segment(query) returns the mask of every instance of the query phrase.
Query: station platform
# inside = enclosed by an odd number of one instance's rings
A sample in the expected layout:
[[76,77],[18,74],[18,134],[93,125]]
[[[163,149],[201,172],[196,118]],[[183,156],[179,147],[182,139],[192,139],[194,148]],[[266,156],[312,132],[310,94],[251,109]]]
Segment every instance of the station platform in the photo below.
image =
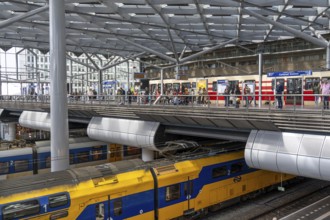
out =
[[[250,130],[261,130],[280,131],[301,132],[330,134],[330,110],[324,110],[320,107],[316,108],[313,106],[293,106],[288,105],[281,109],[277,109],[271,105],[264,105],[260,107],[240,107],[242,108],[226,107],[215,104],[203,105],[166,105],[158,104],[154,105],[148,104],[138,104],[134,102],[130,105],[119,105],[115,102],[102,100],[92,100],[90,101],[80,101],[68,102],[68,110],[69,122],[88,124],[92,117],[102,117],[119,118],[139,120],[159,122],[163,125],[170,126],[168,129],[174,132],[184,131],[181,129],[175,129],[172,127],[179,127],[190,128],[191,132],[195,132],[194,130],[201,128],[206,131],[235,131],[247,133],[246,140]],[[23,111],[31,111],[50,112],[50,104],[45,100],[40,101],[34,100],[27,101],[17,100],[5,100],[0,100],[0,107],[2,110],[0,120],[10,120],[15,121]]]

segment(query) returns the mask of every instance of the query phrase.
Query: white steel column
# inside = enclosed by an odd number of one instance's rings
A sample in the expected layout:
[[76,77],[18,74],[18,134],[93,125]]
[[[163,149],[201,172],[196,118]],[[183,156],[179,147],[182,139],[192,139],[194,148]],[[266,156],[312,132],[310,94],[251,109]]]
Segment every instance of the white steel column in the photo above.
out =
[[153,161],[154,159],[154,151],[150,150],[151,149],[142,148],[142,160],[145,162],[149,161]]
[[73,92],[72,90],[73,86],[72,82],[73,84],[73,62],[74,61],[70,60],[70,76],[69,80],[70,78],[69,83],[70,83],[69,86],[69,94],[72,95],[73,95],[74,90]]
[[129,72],[130,74],[129,69],[129,61],[127,61],[127,90],[125,94],[126,94],[125,97],[126,95],[125,99],[126,99],[128,103],[128,94],[127,94],[130,89],[129,82],[130,82],[129,79]]
[[259,85],[258,94],[259,100],[258,105],[260,109],[262,105],[262,93],[261,95],[262,87],[262,80],[263,64],[263,54],[260,52],[258,55],[259,61],[258,65],[259,64],[258,72],[259,70]]
[[326,69],[329,70],[330,70],[330,46],[328,43],[328,46],[326,48]]
[[115,76],[114,74],[115,83],[114,86],[115,84],[114,89],[114,96],[118,95],[117,94],[117,65],[113,66],[115,67]]
[[50,86],[51,102],[50,104],[51,110],[51,172],[64,170],[69,168],[68,123],[68,114],[66,88],[66,56],[65,23],[64,4],[64,0],[49,0],[50,9],[49,13],[50,27],[50,72],[51,82]]

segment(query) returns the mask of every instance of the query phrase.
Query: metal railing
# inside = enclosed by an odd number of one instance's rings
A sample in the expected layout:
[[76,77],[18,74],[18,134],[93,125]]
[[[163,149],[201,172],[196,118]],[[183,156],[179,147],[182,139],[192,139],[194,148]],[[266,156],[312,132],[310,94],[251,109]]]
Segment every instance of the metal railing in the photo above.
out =
[[[325,111],[329,110],[325,100],[330,100],[330,95],[312,94],[284,94],[280,95],[268,94],[263,94],[259,97],[259,94],[239,95],[226,95],[223,94],[219,95],[163,95],[159,96],[151,95],[99,95],[95,96],[81,95],[75,96],[71,95],[67,97],[68,105],[82,105],[97,105],[134,106],[157,106],[162,107],[174,106],[178,108],[196,108],[200,107],[209,108],[224,108],[228,110],[235,109],[246,109],[247,111],[250,109],[264,109],[273,110],[278,109],[277,101],[277,97],[281,97],[284,110],[300,110],[304,109],[313,110],[320,110]],[[6,102],[27,103],[50,103],[50,95],[0,95],[0,103]],[[259,98],[262,100],[259,106]]]

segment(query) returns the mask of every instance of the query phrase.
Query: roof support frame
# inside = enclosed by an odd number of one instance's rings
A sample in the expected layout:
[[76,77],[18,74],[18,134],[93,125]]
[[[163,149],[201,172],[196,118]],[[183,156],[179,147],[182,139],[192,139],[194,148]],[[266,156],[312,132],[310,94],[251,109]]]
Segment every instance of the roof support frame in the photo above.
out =
[[136,58],[145,54],[145,52],[144,52],[137,54],[130,57],[128,57],[116,63],[111,64],[103,67],[100,69],[103,71],[108,69],[112,67],[120,64],[125,62]]
[[324,41],[313,37],[309,35],[297,30],[278,22],[272,20],[256,13],[250,10],[243,8],[243,11],[248,14],[254,17],[267,23],[273,24],[273,25],[286,31],[292,34],[296,37],[299,37],[316,45],[323,47],[327,47],[328,43],[324,42]]
[[[131,23],[132,19],[132,17],[131,16],[120,11],[120,10],[113,0],[109,0],[107,1],[103,1],[102,3],[107,6],[109,7],[120,16],[126,20],[136,27],[137,25],[133,23]],[[147,31],[144,27],[140,26],[137,27],[143,32],[143,33],[149,36],[150,36],[150,38],[156,41],[163,47],[167,50],[171,51],[170,49],[167,44],[162,43],[156,39],[156,36],[154,36]],[[171,52],[175,53],[175,51],[173,51]]]
[[[275,20],[277,22],[280,18],[287,7],[288,7],[290,0],[285,0],[285,4],[282,9],[283,10],[279,11],[278,15]],[[274,28],[274,25],[271,25],[271,27],[269,31],[268,30],[266,37],[265,35],[264,41],[267,41],[270,35]]]
[[160,57],[168,61],[176,63],[176,59],[173,58],[166,55],[153,50],[144,46],[138,44],[127,39],[123,38],[119,38],[117,39],[121,39],[120,40],[132,45],[145,51],[151,53]]
[[[153,8],[161,18],[165,24],[166,26],[167,31],[172,44],[173,52],[175,55],[176,58],[178,63],[179,59],[177,56],[177,52],[176,48],[174,44],[173,38],[171,32],[171,27],[168,16],[163,14],[159,6],[155,6],[150,0],[146,0],[149,6]],[[181,36],[179,31],[175,31],[175,32],[180,39],[184,42],[185,42],[184,38]]]
[[220,48],[223,47],[228,44],[233,43],[238,40],[236,39],[238,38],[233,38],[235,39],[232,39],[228,41],[227,41],[215,46],[203,51],[201,51],[197,53],[184,58],[180,59],[180,63],[181,63],[191,60],[204,54],[209,53],[209,52]]
[[49,9],[49,5],[45,5],[45,6],[35,9],[24,14],[13,17],[1,22],[0,23],[0,29],[8,26],[16,22],[32,16],[36,14],[40,13]]
[[89,68],[93,69],[97,71],[99,69],[97,69],[93,66],[91,66],[86,63],[84,63],[78,60],[71,57],[70,55],[66,54],[66,58],[70,60],[86,67]]

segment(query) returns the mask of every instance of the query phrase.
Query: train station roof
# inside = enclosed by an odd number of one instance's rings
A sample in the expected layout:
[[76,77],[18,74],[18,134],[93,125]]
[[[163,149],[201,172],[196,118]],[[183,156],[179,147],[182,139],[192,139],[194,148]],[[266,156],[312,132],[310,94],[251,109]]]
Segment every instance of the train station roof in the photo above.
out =
[[[329,32],[330,4],[328,0],[65,0],[66,42],[68,51],[78,53],[94,53],[108,55],[118,55],[124,57],[137,55],[145,52],[159,56],[173,62],[180,60],[180,54],[184,51],[201,51],[234,44],[243,45],[259,42],[265,42],[296,37],[299,37],[325,48],[329,44],[321,35]],[[49,50],[49,12],[48,0],[0,0],[0,47],[4,50],[11,47],[37,48],[44,52]]]

